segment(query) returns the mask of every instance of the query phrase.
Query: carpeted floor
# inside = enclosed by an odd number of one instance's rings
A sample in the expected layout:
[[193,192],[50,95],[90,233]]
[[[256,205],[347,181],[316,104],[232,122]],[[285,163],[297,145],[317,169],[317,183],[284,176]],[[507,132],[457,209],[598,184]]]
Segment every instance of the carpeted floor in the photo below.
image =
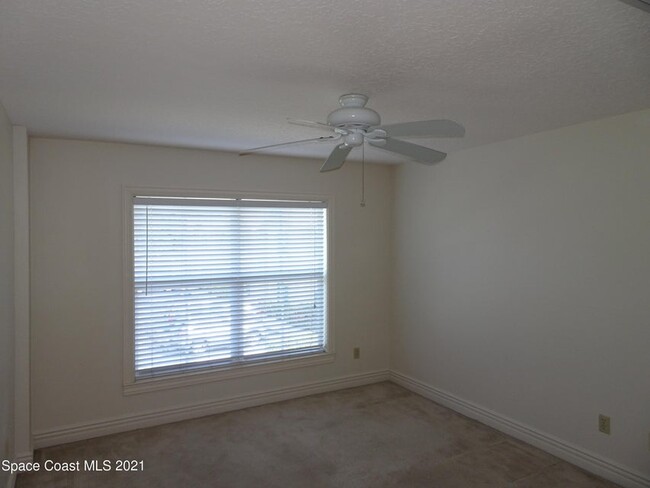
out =
[[[308,488],[397,487],[467,488],[476,487],[555,488],[612,488],[616,486],[419,396],[391,383],[380,383],[187,421],[69,444],[37,451],[35,461],[81,462],[81,472],[23,474],[18,477],[17,488],[200,487]],[[144,471],[115,472],[116,460],[143,460]],[[110,460],[113,470],[106,472],[83,471],[84,460]]]

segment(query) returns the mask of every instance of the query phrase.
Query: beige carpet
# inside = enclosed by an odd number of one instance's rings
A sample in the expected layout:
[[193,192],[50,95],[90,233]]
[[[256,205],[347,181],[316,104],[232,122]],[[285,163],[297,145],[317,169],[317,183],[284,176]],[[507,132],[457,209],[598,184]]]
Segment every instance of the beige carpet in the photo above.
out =
[[390,383],[381,383],[182,422],[79,442],[36,451],[36,460],[77,461],[96,459],[114,461],[120,459],[144,460],[144,471],[131,473],[105,472],[44,473],[24,474],[18,477],[17,487],[64,488],[144,487],[179,488],[205,487],[298,488],[327,487],[409,487],[462,488],[481,487],[552,488],[611,488],[616,486],[551,456]]

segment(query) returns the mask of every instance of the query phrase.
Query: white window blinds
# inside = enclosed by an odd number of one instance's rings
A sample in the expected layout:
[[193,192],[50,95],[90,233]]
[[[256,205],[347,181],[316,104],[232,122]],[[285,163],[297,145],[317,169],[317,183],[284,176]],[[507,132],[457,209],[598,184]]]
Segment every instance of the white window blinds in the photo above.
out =
[[147,197],[135,197],[133,202],[134,322],[135,367],[136,379],[196,369],[324,352],[326,348],[326,266],[326,203],[320,202],[276,201]]

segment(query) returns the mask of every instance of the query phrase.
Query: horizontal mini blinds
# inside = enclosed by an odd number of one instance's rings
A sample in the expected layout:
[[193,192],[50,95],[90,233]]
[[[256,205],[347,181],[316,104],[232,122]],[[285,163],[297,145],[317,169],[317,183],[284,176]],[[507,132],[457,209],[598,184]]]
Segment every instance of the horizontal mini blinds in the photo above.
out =
[[136,197],[133,205],[135,349],[135,378],[154,376],[221,365],[228,365],[321,352],[326,350],[326,206],[324,202],[269,201],[228,199],[196,199]]

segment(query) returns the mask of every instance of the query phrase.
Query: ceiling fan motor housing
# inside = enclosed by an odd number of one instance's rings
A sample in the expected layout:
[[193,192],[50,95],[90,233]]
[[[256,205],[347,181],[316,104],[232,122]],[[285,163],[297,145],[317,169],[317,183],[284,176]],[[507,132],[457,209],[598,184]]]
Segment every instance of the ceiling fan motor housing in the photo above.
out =
[[341,128],[354,128],[367,129],[368,127],[380,125],[381,120],[379,114],[375,111],[365,107],[368,97],[361,94],[347,94],[339,97],[340,108],[332,112],[328,116],[327,121],[328,125]]

